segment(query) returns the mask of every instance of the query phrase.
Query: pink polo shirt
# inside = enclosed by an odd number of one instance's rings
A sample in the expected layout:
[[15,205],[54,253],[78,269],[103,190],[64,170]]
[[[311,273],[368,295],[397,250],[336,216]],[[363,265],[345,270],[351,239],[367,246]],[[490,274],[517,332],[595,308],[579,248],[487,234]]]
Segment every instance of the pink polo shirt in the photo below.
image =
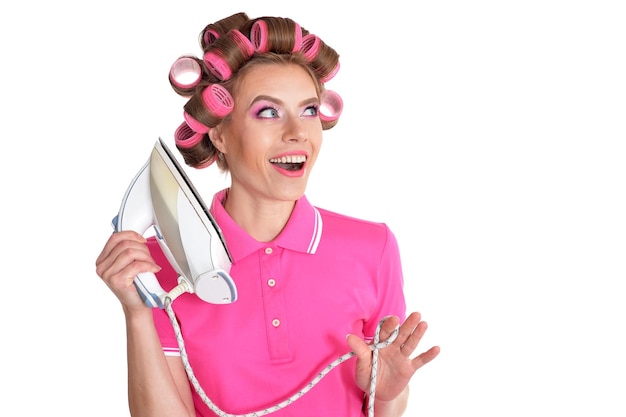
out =
[[[305,386],[331,362],[350,350],[345,339],[349,332],[371,340],[382,317],[395,314],[404,320],[406,313],[400,257],[396,239],[386,225],[347,217],[312,206],[304,196],[298,201],[286,227],[276,239],[270,242],[258,242],[239,227],[221,205],[228,190],[223,190],[214,196],[210,210],[222,231],[234,261],[230,273],[237,286],[238,300],[225,306],[209,304],[188,293],[182,295],[171,305],[179,321],[189,360],[198,381],[211,401],[227,413],[243,414],[261,410],[286,400]],[[334,368],[311,390],[295,402],[271,415],[277,417],[361,417],[364,394],[355,384],[355,357]],[[179,355],[178,346],[166,311],[156,308],[153,313],[165,354]],[[155,241],[150,241],[153,257],[164,269],[157,275],[165,291],[174,288],[177,278]],[[196,393],[192,386],[197,416],[215,416]]]

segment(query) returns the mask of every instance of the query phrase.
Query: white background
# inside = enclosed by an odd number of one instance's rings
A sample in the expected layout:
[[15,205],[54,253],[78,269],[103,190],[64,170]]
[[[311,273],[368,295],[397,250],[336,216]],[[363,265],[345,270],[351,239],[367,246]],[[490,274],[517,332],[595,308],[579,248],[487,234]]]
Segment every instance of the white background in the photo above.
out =
[[[430,326],[422,347],[441,345],[441,355],[414,376],[408,416],[622,416],[626,415],[625,296],[626,128],[626,15],[619,1],[463,1],[354,3],[320,0],[313,2],[273,1],[212,2],[206,1],[85,1],[29,2],[5,2],[0,6],[2,205],[3,334],[0,403],[12,415],[127,416],[124,320],[119,303],[95,274],[94,262],[111,230],[110,222],[130,181],[142,165],[159,135],[171,145],[173,132],[182,120],[183,101],[166,82],[170,64],[182,53],[201,54],[196,38],[204,25],[235,12],[290,17],[334,47],[341,54],[342,70],[327,86],[343,96],[346,108],[338,125],[328,133],[309,188],[308,197],[318,206],[391,225],[401,245],[410,310],[419,310]],[[223,184],[213,168],[191,174],[206,199]]]

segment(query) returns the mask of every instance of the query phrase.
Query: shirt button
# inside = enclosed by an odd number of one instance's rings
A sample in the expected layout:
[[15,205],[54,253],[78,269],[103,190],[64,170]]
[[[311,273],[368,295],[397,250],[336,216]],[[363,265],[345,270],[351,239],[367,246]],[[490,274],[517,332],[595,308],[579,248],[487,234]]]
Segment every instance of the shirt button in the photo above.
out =
[[271,247],[270,249],[269,247],[265,249],[265,253],[269,255],[272,254],[273,251]]
[[272,325],[275,327],[279,327],[281,323],[279,319],[273,319],[272,321]]
[[276,285],[276,281],[273,279],[269,279],[267,282],[268,286],[273,287]]

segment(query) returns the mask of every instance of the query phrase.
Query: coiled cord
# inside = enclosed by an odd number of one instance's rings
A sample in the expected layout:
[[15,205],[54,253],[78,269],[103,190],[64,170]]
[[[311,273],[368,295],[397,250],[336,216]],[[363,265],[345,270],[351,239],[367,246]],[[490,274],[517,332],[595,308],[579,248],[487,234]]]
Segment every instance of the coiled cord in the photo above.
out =
[[[185,348],[183,337],[174,312],[171,305],[176,298],[185,292],[190,292],[187,283],[183,280],[180,284],[167,294],[164,301],[165,309],[172,324],[179,347],[181,357],[189,379],[198,394],[206,405],[216,414],[220,417],[258,417],[267,415],[279,410],[293,403],[310,391],[317,383],[335,368],[347,360],[355,356],[355,352],[349,352],[339,357],[322,370],[318,375],[295,394],[289,398],[271,407],[261,410],[241,415],[230,414],[222,410],[214,404],[204,391],[197,380],[189,362]],[[373,353],[368,406],[368,417],[374,417],[374,405],[377,375],[378,357],[379,350],[388,346],[397,338],[399,330],[398,325],[386,340],[380,342],[380,333],[383,323],[390,317],[384,317],[378,324],[372,344],[369,346]]]

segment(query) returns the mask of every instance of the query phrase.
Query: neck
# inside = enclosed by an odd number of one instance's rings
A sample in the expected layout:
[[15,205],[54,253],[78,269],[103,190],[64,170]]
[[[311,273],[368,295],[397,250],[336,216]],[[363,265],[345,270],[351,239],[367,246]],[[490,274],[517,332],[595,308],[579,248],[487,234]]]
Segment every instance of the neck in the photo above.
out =
[[253,198],[249,195],[244,193],[239,193],[231,188],[229,191],[224,204],[225,209],[234,221],[250,235],[258,241],[263,242],[268,242],[274,240],[280,233],[287,223],[295,205],[295,201],[285,201],[266,199]]

